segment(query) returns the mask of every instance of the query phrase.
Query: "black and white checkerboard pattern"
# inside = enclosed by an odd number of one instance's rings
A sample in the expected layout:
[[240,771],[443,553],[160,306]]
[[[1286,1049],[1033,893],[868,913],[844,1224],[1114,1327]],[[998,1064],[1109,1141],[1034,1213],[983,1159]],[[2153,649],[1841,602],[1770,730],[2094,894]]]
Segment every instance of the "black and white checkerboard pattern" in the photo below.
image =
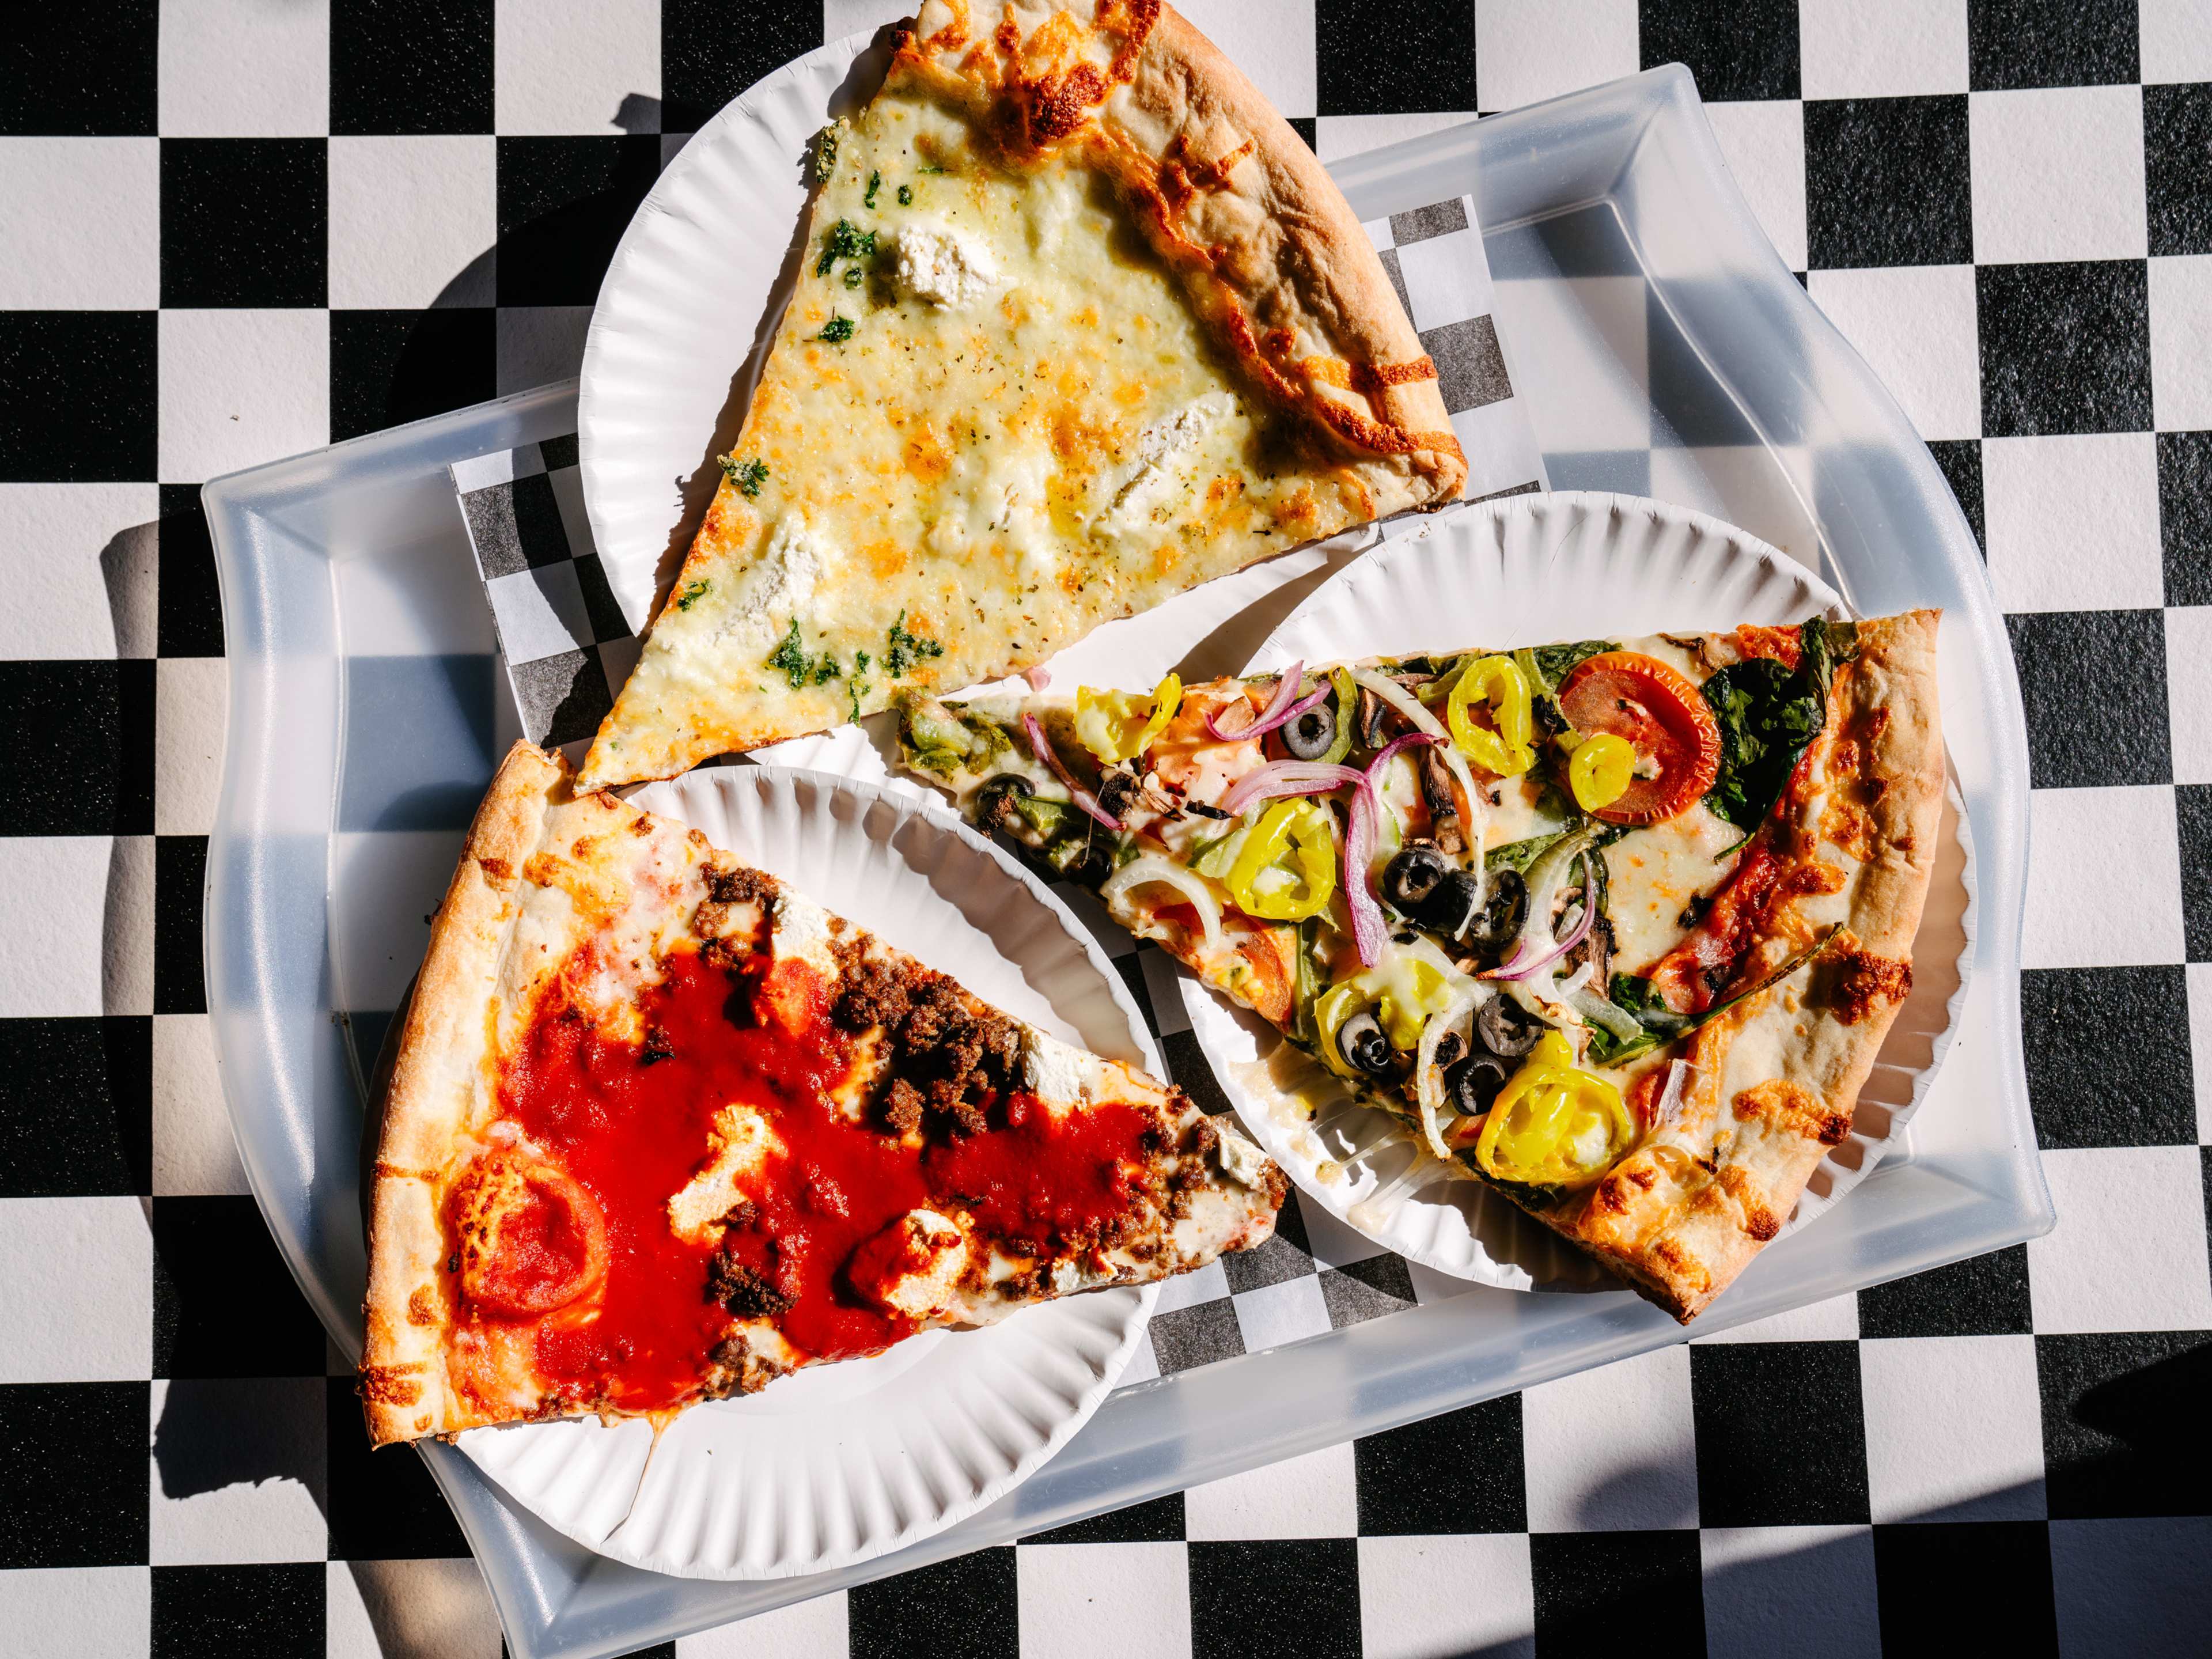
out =
[[[490,608],[523,735],[580,757],[636,661],[641,647],[609,585],[583,505],[576,439],[571,434],[456,464],[452,475]],[[1473,500],[1543,489],[1544,464],[1524,408],[1516,396],[1490,311],[1492,283],[1472,200],[1457,197],[1364,225],[1437,373],[1439,387],[1470,465],[1465,494]]]
[[[1330,157],[1671,59],[1692,67],[1733,168],[1787,262],[1900,396],[1982,532],[2028,695],[2036,841],[2026,945],[2030,1081],[2059,1228],[2027,1247],[1661,1353],[678,1644],[681,1655],[1578,1652],[1623,1628],[1659,1652],[2199,1654],[2212,1627],[2212,1439],[2203,1421],[2212,1369],[2212,10],[2200,0],[1583,0],[1417,8],[1352,0],[1195,0],[1187,8]],[[198,907],[225,697],[222,623],[196,486],[217,472],[570,373],[606,253],[681,132],[781,60],[897,9],[696,0],[90,0],[10,9],[0,36],[0,1648],[34,1655],[496,1654],[497,1630],[455,1528],[411,1459],[368,1456],[351,1396],[261,1228],[222,1118],[199,973]],[[1391,1297],[1309,1226],[1324,1310],[1334,1273]]]

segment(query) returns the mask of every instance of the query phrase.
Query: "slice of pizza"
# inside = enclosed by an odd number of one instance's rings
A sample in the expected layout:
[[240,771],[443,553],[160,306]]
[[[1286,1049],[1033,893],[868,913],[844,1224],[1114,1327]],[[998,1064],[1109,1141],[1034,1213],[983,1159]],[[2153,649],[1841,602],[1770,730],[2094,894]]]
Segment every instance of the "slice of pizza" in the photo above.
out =
[[1094,628],[1256,560],[1372,519],[1456,499],[1467,470],[1428,357],[1370,241],[1307,145],[1229,62],[1174,10],[1152,0],[1053,0],[1036,4],[930,3],[904,27],[882,88],[861,111],[822,134],[797,283],[704,522],[581,771],[586,788],[676,775],[707,758],[826,728],[883,708],[900,688],[963,687],[1033,665]]
[[1226,1121],[1206,1118],[1178,1091],[1025,1025],[684,828],[603,794],[574,794],[565,765],[524,744],[495,776],[438,916],[392,1068],[373,1188],[362,1397],[378,1443],[506,1422],[581,1414],[660,1417],[701,1401],[753,1391],[802,1366],[875,1353],[920,1330],[989,1324],[1029,1304],[1092,1288],[1162,1279],[1267,1240],[1285,1189],[1281,1173]]
[[1782,1224],[1820,1160],[1849,1133],[1856,1097],[1911,980],[1911,950],[1936,854],[1944,773],[1936,681],[1936,612],[1875,619],[1370,660],[1196,686],[954,704],[916,696],[901,719],[905,761],[953,793],[972,823],[1014,839],[1063,877],[1097,889],[1113,916],[1276,1025],[1365,1099],[1397,1115],[1431,1156],[1494,1187],[1686,1322],[1726,1286]]

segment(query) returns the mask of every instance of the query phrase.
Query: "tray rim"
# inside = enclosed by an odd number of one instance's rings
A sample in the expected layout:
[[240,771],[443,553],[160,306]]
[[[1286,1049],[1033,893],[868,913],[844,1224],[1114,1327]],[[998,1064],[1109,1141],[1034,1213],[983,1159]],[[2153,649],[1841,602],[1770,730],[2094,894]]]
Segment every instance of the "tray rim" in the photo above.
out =
[[[1006,1500],[933,1540],[848,1571],[780,1583],[796,1592],[742,1605],[653,1607],[676,1581],[592,1559],[489,1498],[450,1447],[429,1448],[427,1459],[478,1555],[510,1642],[520,1656],[607,1655],[1099,1512],[1687,1337],[1650,1310],[1600,1297],[1573,1322],[1523,1320],[1519,1370],[1451,1370],[1437,1355],[1462,1298],[1120,1391],[1063,1455]],[[1687,71],[1672,65],[1357,157],[1332,169],[1348,194],[1378,193],[1413,155],[1462,158],[1554,142],[1559,125],[1619,133],[1622,158],[1611,182],[1529,215],[1485,220],[1486,234],[1608,199],[1651,134],[1664,125],[1688,146],[1698,183],[1756,243],[1821,354],[1888,416],[1893,443],[1935,507],[1950,557],[1972,544],[1963,517],[1899,410],[1775,257],[1724,167]],[[1859,1190],[1863,1207],[1881,1182],[1897,1201],[1911,1188],[1930,1208],[1894,1216],[1868,1237],[1896,1250],[1936,1217],[1980,1217],[1970,1255],[2041,1235],[2056,1222],[2027,1116],[2016,991],[2027,838],[2025,721],[2004,631],[1984,577],[1969,593],[1975,655],[1994,674],[1992,719],[2002,777],[1986,857],[1994,873],[1978,971],[1996,990],[1994,1060],[2021,1088],[2013,1126],[2027,1140],[1995,1152],[1984,1179],[1942,1174],[1913,1162],[1893,1166]],[[453,459],[552,435],[576,393],[570,380],[214,479],[204,488],[227,618],[252,617],[259,545],[285,509],[344,477],[356,484],[403,481],[422,471],[400,464],[433,431],[453,445]],[[270,763],[270,684],[246,686],[234,656],[223,779],[206,881],[204,954],[210,992],[235,978],[222,958],[218,908],[240,839],[230,830],[252,759]],[[1255,1410],[1251,1389],[1261,1370],[1334,1371],[1350,1396],[1379,1373],[1433,1381],[1443,1392],[1316,1425],[1312,1411]],[[289,1267],[328,1328],[347,1346],[351,1316],[307,1271],[307,1250],[241,1134],[248,1179]],[[237,1130],[258,1106],[240,1099],[247,1073],[217,1023],[216,1041],[227,1105]],[[1103,1462],[1127,1472],[1120,1491],[1105,1504],[1055,1491],[1079,1470]],[[1232,1413],[1260,1432],[1233,1445],[1218,1441],[1193,1455],[1183,1425]],[[1935,1264],[1865,1252],[1844,1275],[1853,1289]],[[1754,1294],[1696,1333],[1706,1336],[1778,1310]],[[1174,1432],[1138,1433],[1139,1415]]]

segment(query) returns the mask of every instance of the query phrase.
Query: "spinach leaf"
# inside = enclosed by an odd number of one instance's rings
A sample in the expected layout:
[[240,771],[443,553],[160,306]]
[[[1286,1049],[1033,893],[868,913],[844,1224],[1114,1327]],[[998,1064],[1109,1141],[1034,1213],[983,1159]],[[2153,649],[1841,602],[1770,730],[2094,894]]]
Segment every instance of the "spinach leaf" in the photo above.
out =
[[1486,870],[1510,869],[1523,876],[1554,845],[1571,832],[1569,828],[1491,848],[1485,854]]
[[1772,808],[1798,761],[1825,726],[1830,682],[1836,665],[1856,654],[1856,630],[1852,623],[1830,624],[1817,617],[1802,626],[1801,662],[1794,672],[1771,658],[1750,658],[1715,672],[1700,689],[1719,726],[1723,749],[1719,778],[1705,799],[1713,812],[1741,830],[1753,830]]
[[1528,653],[1547,689],[1554,691],[1571,671],[1590,657],[1620,648],[1617,643],[1602,641],[1587,641],[1575,643],[1556,644],[1535,647]]

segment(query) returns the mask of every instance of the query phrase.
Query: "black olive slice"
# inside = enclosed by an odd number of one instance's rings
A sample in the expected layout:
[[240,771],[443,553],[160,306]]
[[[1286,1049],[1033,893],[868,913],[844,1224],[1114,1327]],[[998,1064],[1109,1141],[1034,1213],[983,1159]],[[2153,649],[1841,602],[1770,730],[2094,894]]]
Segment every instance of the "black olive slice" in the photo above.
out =
[[978,789],[972,810],[973,823],[986,834],[994,833],[1004,827],[1008,815],[1015,810],[1016,801],[1030,799],[1034,792],[1029,781],[1018,774],[1002,773],[991,777]]
[[1474,918],[1465,937],[1468,943],[1480,951],[1493,954],[1503,952],[1517,935],[1526,915],[1528,894],[1524,877],[1510,868],[1502,868],[1491,873],[1488,894],[1481,913]]
[[1508,1059],[1521,1057],[1534,1048],[1545,1028],[1544,1024],[1530,1016],[1510,994],[1503,992],[1487,1000],[1476,1014],[1475,1030],[1479,1041],[1495,1055]]
[[1388,1078],[1396,1070],[1396,1054],[1373,1012],[1364,1011],[1346,1021],[1338,1032],[1337,1041],[1342,1058],[1356,1069],[1371,1077]]
[[1505,1058],[1478,1051],[1447,1067],[1443,1077],[1446,1104],[1462,1115],[1474,1116],[1488,1110],[1504,1085],[1511,1069]]
[[1460,939],[1477,914],[1478,878],[1473,872],[1455,868],[1440,881],[1422,907],[1419,920],[1429,927],[1449,939]]
[[1304,761],[1319,761],[1335,743],[1338,722],[1332,696],[1288,721],[1280,730],[1285,748],[1292,757]]
[[1382,896],[1401,913],[1419,918],[1421,908],[1443,881],[1454,872],[1454,866],[1435,847],[1418,843],[1404,847],[1387,865],[1381,881]]

